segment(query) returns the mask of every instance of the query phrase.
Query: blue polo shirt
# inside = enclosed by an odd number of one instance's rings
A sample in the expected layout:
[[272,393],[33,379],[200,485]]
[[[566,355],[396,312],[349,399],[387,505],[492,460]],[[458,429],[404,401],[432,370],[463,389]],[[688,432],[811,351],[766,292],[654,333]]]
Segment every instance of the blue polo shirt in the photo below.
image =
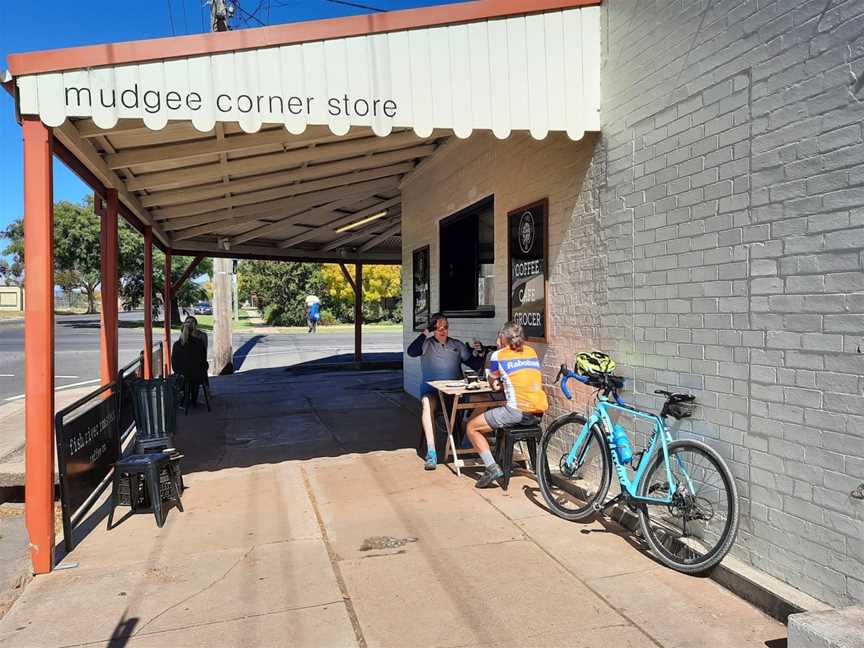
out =
[[471,350],[462,342],[454,338],[448,338],[444,344],[439,343],[434,336],[427,337],[421,333],[409,346],[407,350],[408,357],[421,357],[422,384],[421,389],[422,396],[435,390],[425,384],[429,381],[462,379],[461,365],[468,362],[472,357]]

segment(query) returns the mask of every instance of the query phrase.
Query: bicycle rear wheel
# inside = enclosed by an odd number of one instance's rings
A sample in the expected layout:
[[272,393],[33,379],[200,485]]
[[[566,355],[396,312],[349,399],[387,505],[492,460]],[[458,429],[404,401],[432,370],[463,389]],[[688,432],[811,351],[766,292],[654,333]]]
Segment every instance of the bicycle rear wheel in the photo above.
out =
[[611,477],[609,453],[605,439],[595,428],[591,430],[585,442],[581,465],[567,466],[566,459],[586,422],[584,418],[576,414],[571,414],[555,420],[549,426],[540,441],[537,462],[537,476],[541,492],[547,505],[558,516],[571,521],[583,520],[595,513],[594,503],[603,503],[610,485]]
[[[717,452],[702,442],[691,440],[681,440],[670,443],[668,449],[673,491],[671,505],[642,504],[639,509],[642,532],[656,557],[669,567],[688,574],[700,573],[718,564],[729,551],[737,535],[739,507],[736,487],[732,474]],[[649,497],[665,497],[669,492],[665,458],[659,453],[639,485],[639,495]]]

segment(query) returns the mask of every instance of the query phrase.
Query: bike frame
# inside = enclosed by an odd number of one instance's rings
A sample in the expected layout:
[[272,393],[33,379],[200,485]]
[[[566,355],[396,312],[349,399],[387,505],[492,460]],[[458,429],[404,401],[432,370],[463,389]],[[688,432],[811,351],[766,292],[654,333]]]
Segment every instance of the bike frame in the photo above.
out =
[[[642,411],[626,404],[616,393],[616,401],[611,401],[605,396],[600,396],[591,415],[586,422],[567,456],[566,463],[577,468],[582,466],[591,429],[596,425],[607,440],[610,456],[622,489],[633,502],[657,505],[670,505],[676,488],[669,465],[668,444],[672,439],[661,417],[654,414]],[[619,461],[613,436],[613,422],[609,413],[616,410],[653,422],[654,431],[643,453],[633,479],[628,476],[626,467]],[[663,454],[667,481],[669,486],[668,495],[662,498],[637,495],[639,486],[659,447]],[[569,372],[564,379],[574,379],[584,383],[582,376]],[[569,393],[564,382],[562,386],[565,396]],[[685,472],[685,476],[689,483],[689,477]],[[692,483],[688,485],[692,493]]]

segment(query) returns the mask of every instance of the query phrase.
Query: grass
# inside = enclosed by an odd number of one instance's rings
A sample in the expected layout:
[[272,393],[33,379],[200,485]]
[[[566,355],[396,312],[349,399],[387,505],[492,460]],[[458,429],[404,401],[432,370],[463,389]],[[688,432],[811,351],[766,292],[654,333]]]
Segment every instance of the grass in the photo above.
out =
[[[402,324],[386,323],[371,323],[362,325],[363,330],[382,331],[402,331]],[[328,332],[348,330],[354,331],[354,323],[339,323],[341,324],[323,325],[319,324],[318,330],[324,332]],[[293,327],[278,327],[279,332],[286,333],[308,332],[308,327],[304,326],[295,326]]]
[[[235,322],[232,316],[233,330],[236,331],[240,331],[251,328],[255,325],[250,322],[249,314],[241,311],[239,321]],[[211,315],[195,315],[194,317],[197,319],[199,326],[202,330],[209,331],[213,330],[214,317]],[[179,323],[177,327],[178,329],[180,327]]]

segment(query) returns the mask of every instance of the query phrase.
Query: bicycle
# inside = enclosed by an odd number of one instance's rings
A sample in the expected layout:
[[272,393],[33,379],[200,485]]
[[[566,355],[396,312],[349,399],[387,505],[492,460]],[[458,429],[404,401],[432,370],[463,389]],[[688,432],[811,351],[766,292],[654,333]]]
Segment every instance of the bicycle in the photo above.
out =
[[[642,534],[657,558],[672,569],[691,574],[707,571],[721,561],[733,544],[737,533],[739,508],[736,486],[730,470],[718,453],[706,444],[692,439],[673,440],[666,426],[667,415],[679,419],[690,417],[695,399],[694,395],[658,390],[654,392],[667,397],[659,416],[625,404],[618,392],[624,385],[623,379],[610,373],[585,376],[570,370],[562,365],[556,379],[568,400],[572,398],[567,382],[574,380],[595,388],[596,403],[588,419],[575,412],[556,418],[548,427],[539,441],[536,473],[544,501],[555,514],[567,520],[578,521],[606,511],[620,502],[638,515]],[[653,423],[653,430],[646,446],[625,465],[618,456],[623,449],[615,440],[624,430],[616,430],[610,415],[614,411]],[[614,466],[621,489],[620,494],[606,502]],[[627,467],[635,473],[630,477]]]

